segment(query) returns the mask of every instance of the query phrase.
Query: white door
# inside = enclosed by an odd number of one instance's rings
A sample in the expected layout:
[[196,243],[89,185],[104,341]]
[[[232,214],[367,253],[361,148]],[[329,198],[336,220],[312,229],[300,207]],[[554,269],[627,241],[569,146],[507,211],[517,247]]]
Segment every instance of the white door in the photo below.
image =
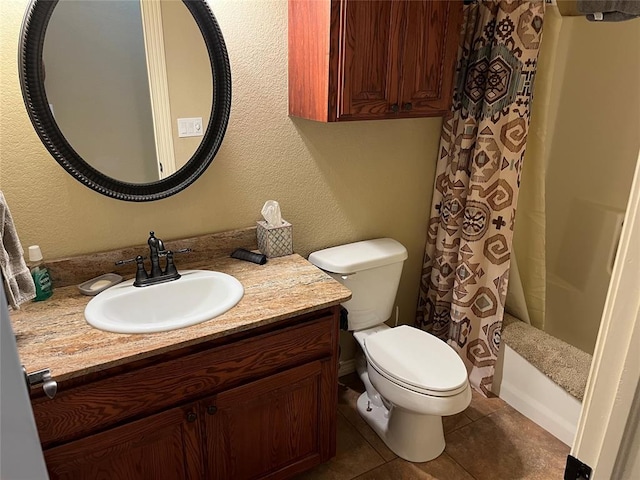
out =
[[25,381],[17,351],[15,337],[9,319],[8,309],[3,287],[4,281],[0,279],[0,359],[0,478],[4,480],[37,480],[49,478],[47,473]]
[[640,357],[640,151],[624,223],[621,240],[604,309],[578,428],[571,455],[592,468],[591,480],[623,479],[640,479],[640,451],[638,447],[640,440]]

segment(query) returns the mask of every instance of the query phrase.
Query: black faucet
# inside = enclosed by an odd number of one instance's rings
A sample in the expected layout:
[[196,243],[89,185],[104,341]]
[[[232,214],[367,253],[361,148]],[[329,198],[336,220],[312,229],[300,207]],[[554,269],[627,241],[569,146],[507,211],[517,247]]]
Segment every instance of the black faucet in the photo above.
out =
[[155,237],[154,231],[151,231],[147,242],[149,246],[150,251],[151,267],[151,271],[149,277],[154,278],[161,276],[163,273],[159,263],[159,254],[165,252],[164,244],[162,240]]
[[[133,259],[117,261],[116,265],[131,263],[135,261],[137,265],[136,277],[133,286],[140,287],[176,280],[181,277],[174,263],[173,257],[175,253],[186,253],[192,250],[188,248],[182,249],[175,252],[165,249],[163,241],[155,236],[155,232],[151,231],[147,242],[150,250],[149,256],[151,263],[151,267],[150,272],[147,272],[144,263],[145,257],[139,255]],[[160,257],[166,257],[166,261],[164,271],[160,265]]]

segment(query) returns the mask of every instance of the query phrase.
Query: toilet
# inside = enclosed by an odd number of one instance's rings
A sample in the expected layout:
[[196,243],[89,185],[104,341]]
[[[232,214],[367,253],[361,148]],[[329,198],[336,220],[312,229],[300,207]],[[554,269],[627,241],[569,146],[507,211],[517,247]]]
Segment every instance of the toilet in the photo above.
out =
[[389,238],[380,238],[333,247],[311,253],[309,261],[352,290],[352,299],[343,304],[348,313],[348,327],[361,349],[361,354],[357,360],[357,371],[367,390],[357,399],[358,412],[397,456],[412,462],[424,462],[436,458],[444,451],[445,443],[441,416],[453,415],[467,408],[471,400],[471,391],[465,366],[455,351],[447,344],[429,333],[407,325],[392,328],[384,324],[391,316],[403,266],[408,254],[403,244]]

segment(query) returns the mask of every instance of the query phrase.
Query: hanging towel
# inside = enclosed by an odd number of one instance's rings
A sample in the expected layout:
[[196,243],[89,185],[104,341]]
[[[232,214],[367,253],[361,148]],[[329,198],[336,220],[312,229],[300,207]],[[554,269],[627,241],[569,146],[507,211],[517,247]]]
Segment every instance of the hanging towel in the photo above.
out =
[[36,297],[36,291],[34,281],[23,257],[24,252],[15,229],[14,223],[3,193],[0,190],[0,268],[4,283],[8,304],[15,309],[19,309],[19,305]]
[[615,22],[627,20],[640,17],[640,0],[577,0],[577,7],[580,12],[586,14],[588,21],[600,21]]

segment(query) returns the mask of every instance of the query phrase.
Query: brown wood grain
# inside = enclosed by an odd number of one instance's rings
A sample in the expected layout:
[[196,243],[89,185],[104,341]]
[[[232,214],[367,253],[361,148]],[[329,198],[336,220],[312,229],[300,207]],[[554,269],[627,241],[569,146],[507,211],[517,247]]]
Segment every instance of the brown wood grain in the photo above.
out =
[[186,415],[195,410],[193,405],[169,410],[145,419],[51,449],[44,452],[49,475],[52,480],[63,479],[75,480],[82,479],[139,480],[174,479],[205,479],[202,463],[199,423],[186,421]]
[[304,323],[193,354],[163,362],[126,372],[67,390],[60,391],[53,400],[38,398],[33,401],[33,409],[41,440],[45,447],[74,439],[128,420],[139,418],[172,406],[199,398],[205,395],[233,387],[307,361],[335,355],[335,345],[337,334],[337,309],[331,309],[323,317]]
[[289,0],[289,115],[320,121],[337,121],[406,118],[444,115],[448,111],[452,98],[453,78],[462,14],[462,1],[414,0]]
[[381,0],[364,2],[350,1],[342,3],[344,21],[341,42],[344,54],[343,76],[340,80],[343,86],[342,101],[339,107],[339,118],[349,116],[353,118],[366,119],[382,114],[388,113],[391,105],[397,103],[398,89],[398,74],[395,60],[398,56],[400,30],[398,22],[399,3]]
[[333,408],[333,405],[338,396],[338,367],[337,363],[330,360],[324,360],[320,362],[322,367],[320,395],[321,395],[320,406],[320,427],[319,431],[320,437],[320,449],[321,461],[324,462],[335,456],[336,452],[337,424],[337,408]]
[[327,121],[328,111],[329,36],[330,15],[330,3],[326,1],[290,0],[288,4],[288,40],[289,98],[289,114],[299,117],[322,121]]
[[52,400],[34,399],[34,412],[45,451],[45,458],[51,479],[156,479],[160,478],[193,479],[231,479],[257,478],[274,480],[289,478],[327,460],[335,454],[337,402],[338,308],[333,307],[312,315],[304,315],[283,324],[277,324],[250,338],[237,338],[228,344],[214,344],[210,350],[195,351],[184,348],[184,358],[176,352],[159,357],[156,365],[134,363],[130,372],[119,366],[116,374],[62,391]]
[[462,2],[422,1],[405,2],[405,16],[407,20],[406,37],[403,58],[401,106],[411,103],[411,110],[403,109],[403,113],[411,115],[429,114],[440,115],[445,114],[450,107],[452,96],[453,76],[459,38],[462,7]]
[[321,395],[321,363],[316,361],[220,394],[204,401],[203,406],[205,410],[214,404],[218,409],[215,414],[205,416],[204,422],[207,439],[206,463],[209,472],[215,472],[214,478],[219,480],[273,477],[283,478],[287,476],[287,466],[304,460],[310,464],[320,464],[319,423]]

